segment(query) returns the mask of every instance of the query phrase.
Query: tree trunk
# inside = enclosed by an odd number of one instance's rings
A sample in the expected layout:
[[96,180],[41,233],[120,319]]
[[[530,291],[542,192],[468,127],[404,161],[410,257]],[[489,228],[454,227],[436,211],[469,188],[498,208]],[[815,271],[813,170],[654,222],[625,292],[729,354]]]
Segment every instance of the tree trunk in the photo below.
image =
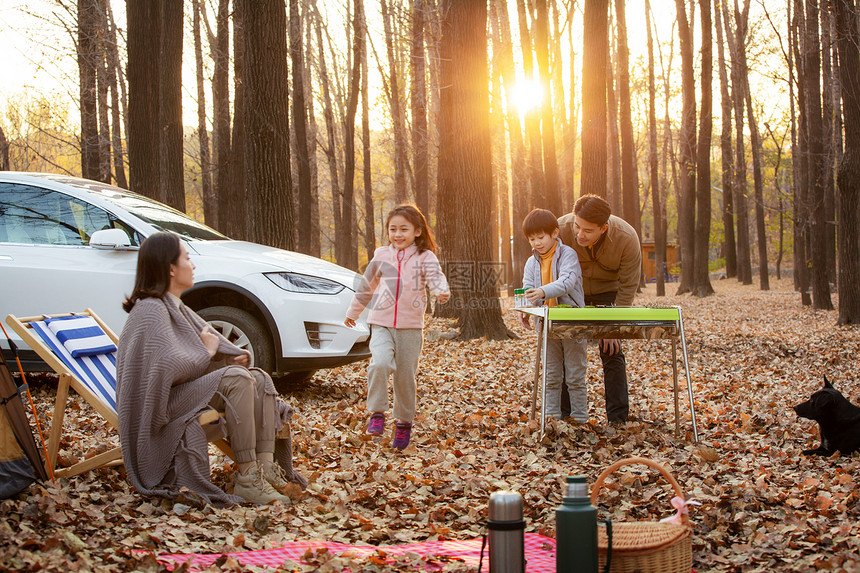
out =
[[732,104],[728,86],[728,79],[723,38],[722,17],[722,3],[718,0],[714,0],[714,27],[716,31],[721,102],[721,133],[720,137],[721,155],[721,175],[723,211],[722,215],[724,235],[724,252],[727,278],[737,277],[737,249],[735,240],[734,219],[733,174],[734,168],[732,150]]
[[286,34],[287,26],[286,9],[282,1],[240,0],[243,22],[245,77],[245,114],[246,130],[245,155],[249,229],[255,242],[290,250],[295,248],[291,233],[283,231],[294,227],[290,165],[290,136],[288,106],[289,94],[287,60],[289,56]]
[[794,27],[792,13],[792,0],[786,0],[787,15],[786,19],[788,44],[786,56],[789,75],[789,109],[791,136],[791,201],[793,212],[793,246],[792,253],[793,259],[792,273],[795,290],[798,290],[798,270],[799,266],[796,240],[798,229],[796,214],[798,209],[797,200],[797,185],[799,158],[796,150],[799,150],[799,142],[797,130],[797,124],[795,102],[795,89],[796,83],[794,69]]
[[107,3],[106,18],[108,33],[108,40],[106,44],[108,65],[107,66],[107,80],[110,85],[111,107],[111,134],[112,142],[113,170],[116,185],[124,189],[128,189],[128,181],[126,177],[122,134],[123,120],[128,118],[125,108],[125,84],[123,79],[121,63],[119,59],[117,45],[116,26],[110,6]]
[[563,196],[565,200],[564,207],[566,212],[571,211],[576,197],[575,188],[575,167],[576,149],[579,136],[579,120],[581,100],[577,95],[577,73],[575,64],[576,54],[574,50],[574,34],[568,34],[569,39],[570,59],[569,107],[571,111],[571,118],[569,124],[569,132],[566,139],[567,165],[565,169],[569,171],[569,180],[563,191]]
[[234,239],[252,240],[252,230],[249,223],[251,218],[248,193],[246,186],[246,156],[247,128],[246,121],[247,111],[245,55],[244,24],[243,11],[244,3],[234,0],[233,24],[234,28],[234,101],[233,128],[231,136],[229,171],[229,191],[219,198],[219,220],[226,233]]
[[109,116],[110,112],[108,103],[110,87],[107,41],[108,27],[108,22],[106,18],[107,0],[97,0],[97,13],[95,17],[97,28],[97,68],[96,73],[99,133],[98,138],[98,180],[107,183],[111,183],[111,141]]
[[608,51],[608,0],[585,0],[583,29],[582,112],[582,159],[580,191],[582,195],[593,194],[606,198],[607,171],[606,112],[606,63]]
[[[442,96],[440,114],[440,155],[439,159],[440,201],[450,206],[459,205],[460,209],[449,209],[446,214],[458,211],[457,220],[446,221],[446,235],[451,237],[450,229],[460,231],[446,259],[456,261],[459,268],[453,270],[448,267],[452,290],[458,290],[457,298],[462,304],[460,337],[466,340],[483,337],[494,340],[507,338],[508,333],[501,315],[497,276],[487,276],[487,261],[492,261],[495,239],[488,232],[462,233],[462,229],[485,230],[491,217],[491,203],[493,198],[491,140],[488,105],[489,101],[487,70],[487,5],[467,0],[448,0],[443,3],[445,16],[442,38],[442,84],[448,86]],[[470,278],[465,285],[459,279],[464,276]]]
[[343,242],[338,237],[342,230],[341,215],[341,190],[337,159],[338,151],[336,140],[336,126],[333,109],[330,84],[330,78],[326,61],[322,32],[323,23],[316,1],[313,2],[318,54],[319,83],[322,89],[323,101],[323,115],[326,126],[326,137],[327,145],[322,147],[327,159],[331,196],[331,205],[333,224],[334,248],[334,258],[341,265],[346,256],[342,253]]
[[653,215],[655,268],[656,296],[665,296],[665,280],[663,269],[665,262],[665,246],[666,238],[663,232],[663,225],[660,195],[660,183],[658,159],[657,127],[656,116],[656,88],[654,62],[653,42],[651,26],[651,9],[650,0],[645,0],[645,20],[647,35],[648,72],[648,119],[649,153],[649,170]]
[[835,164],[836,154],[834,126],[834,83],[832,63],[833,53],[835,49],[832,31],[832,20],[828,6],[828,2],[821,2],[820,8],[821,20],[822,74],[822,128],[823,142],[824,216],[826,261],[828,282],[836,283],[836,250],[835,219]]
[[818,29],[819,13],[817,0],[806,0],[806,44],[804,52],[804,85],[807,95],[808,153],[809,195],[812,267],[811,283],[814,308],[828,310],[833,308],[830,296],[827,268],[826,237],[826,226],[824,205],[825,195],[825,173],[822,155],[824,151],[823,141],[820,78],[821,64],[821,49]]
[[513,252],[511,218],[511,200],[507,164],[507,156],[505,128],[510,123],[506,113],[506,106],[503,100],[503,83],[505,63],[503,59],[498,14],[498,2],[490,1],[488,7],[492,47],[492,110],[491,123],[494,127],[493,142],[493,163],[498,167],[497,171],[498,177],[494,180],[496,193],[495,201],[498,206],[498,225],[500,237],[500,248],[501,276],[507,288],[507,296],[513,296],[514,284],[519,273],[513,266]]
[[[754,201],[755,205],[760,285],[761,290],[769,290],[768,270],[767,239],[764,216],[763,182],[761,168],[761,145],[759,133],[752,107],[751,93],[749,85],[746,52],[743,41],[747,28],[749,8],[749,0],[745,1],[742,14],[735,0],[735,18],[738,23],[738,41],[736,47],[736,58],[737,76],[739,83],[739,92],[743,95],[747,112],[748,123],[750,130],[750,145],[752,153],[754,186]],[[738,129],[740,134],[743,128],[743,119],[741,116]]]
[[709,258],[711,215],[711,176],[710,155],[713,125],[712,114],[712,74],[713,68],[712,45],[712,24],[710,0],[699,0],[701,16],[702,43],[701,58],[701,102],[696,167],[696,215],[694,241],[694,263],[692,292],[695,296],[704,297],[714,293],[709,277]]
[[200,5],[199,0],[192,0],[193,22],[193,32],[195,52],[197,91],[198,138],[200,149],[200,159],[204,220],[207,225],[216,229],[218,228],[217,213],[217,199],[212,185],[208,127],[206,122],[205,85],[203,71],[203,55],[202,50]]
[[310,222],[312,214],[311,179],[308,142],[307,113],[305,98],[304,75],[304,60],[302,34],[302,17],[299,12],[298,0],[289,0],[289,38],[292,81],[292,123],[295,140],[296,161],[298,177],[297,209],[296,213],[298,220],[302,222],[302,229],[298,233],[296,246],[299,252],[311,254],[312,235]]
[[127,69],[128,93],[128,146],[130,187],[132,191],[156,199],[160,198],[159,167],[159,147],[154,142],[160,141],[159,120],[159,40],[161,33],[161,15],[160,4],[147,0],[127,0],[128,58]]
[[159,89],[159,137],[158,141],[159,159],[160,200],[170,206],[184,212],[186,208],[184,182],[184,138],[182,118],[182,59],[184,16],[183,3],[172,0],[161,0],[162,22],[159,57],[161,78],[158,83]]
[[428,74],[428,140],[429,144],[428,165],[428,198],[432,215],[435,216],[430,227],[435,229],[437,225],[438,191],[438,122],[440,95],[440,69],[439,46],[441,34],[441,14],[439,0],[426,0],[427,11],[425,21],[425,38]]
[[392,23],[393,14],[386,0],[381,0],[381,9],[384,25],[386,49],[389,67],[389,102],[393,124],[395,173],[394,182],[395,203],[402,204],[408,200],[407,187],[408,151],[406,141],[406,124],[404,106],[401,94],[400,79],[401,73],[399,69]]
[[411,102],[413,169],[414,175],[413,191],[415,202],[421,212],[427,215],[430,211],[429,196],[428,197],[429,181],[428,163],[429,157],[429,145],[427,129],[427,103],[426,72],[424,44],[425,13],[427,9],[426,0],[413,0],[411,12],[412,16],[411,73]]
[[836,39],[839,56],[839,63],[845,142],[844,152],[838,168],[839,208],[838,218],[839,284],[839,303],[838,324],[860,324],[860,291],[857,287],[860,282],[860,226],[857,219],[860,212],[860,54],[857,47],[860,43],[860,33],[858,29],[858,10],[851,0],[835,0],[833,4],[836,24]]
[[81,171],[84,178],[99,180],[99,136],[97,94],[97,76],[98,48],[97,34],[98,20],[98,9],[97,0],[77,0],[78,35],[77,60],[78,64],[81,119]]
[[531,248],[519,229],[533,202],[529,192],[529,180],[526,167],[526,154],[522,131],[517,110],[512,97],[516,82],[511,36],[511,31],[506,0],[494,0],[498,22],[498,42],[495,37],[493,43],[494,49],[498,44],[500,52],[494,57],[500,65],[507,103],[506,115],[511,161],[511,186],[513,230],[512,234],[513,250],[512,275],[514,288],[521,286],[523,266],[531,253]]
[[535,28],[535,49],[538,66],[540,81],[544,95],[540,106],[544,185],[544,207],[558,216],[562,211],[561,196],[559,190],[558,166],[556,152],[552,98],[551,72],[549,58],[549,29],[547,0],[535,0],[536,15]]
[[682,65],[682,98],[683,102],[682,119],[679,144],[679,162],[681,185],[679,192],[678,217],[678,233],[681,261],[681,279],[676,294],[683,294],[691,291],[694,285],[695,253],[694,249],[696,176],[696,106],[694,85],[692,31],[686,13],[685,0],[675,0]]
[[318,143],[318,128],[314,109],[313,60],[312,13],[305,7],[304,29],[305,41],[303,67],[305,100],[308,125],[307,141],[308,153],[308,165],[310,173],[310,182],[311,214],[309,223],[310,245],[310,255],[319,258],[321,255],[321,218],[320,209],[318,159],[317,151]]
[[[527,167],[531,189],[531,197],[534,205],[547,205],[542,156],[542,144],[540,130],[540,108],[536,106],[528,110],[525,115],[525,130],[528,141],[528,154]],[[534,55],[533,51],[531,33],[529,29],[527,11],[525,0],[516,0],[519,28],[521,50],[523,59],[524,77],[527,81],[535,81],[535,76],[533,61]]]
[[99,144],[98,153],[99,157],[98,180],[107,183],[111,183],[110,169],[111,147],[110,122],[110,106],[108,102],[111,84],[108,78],[107,39],[107,21],[105,17],[106,0],[99,0],[98,27],[98,65],[96,69],[96,84],[98,88],[99,126]]
[[796,284],[801,296],[801,301],[804,306],[813,304],[809,291],[809,251],[807,247],[808,241],[808,211],[807,204],[809,181],[808,162],[806,158],[808,151],[808,129],[806,95],[803,79],[805,75],[805,60],[803,56],[805,41],[804,35],[805,23],[803,0],[794,0],[794,10],[796,23],[794,27],[794,59],[798,72],[797,76],[798,88],[798,146],[796,175],[795,218],[794,245],[796,253],[795,268]]
[[[780,182],[782,177],[780,171],[783,149],[783,145],[778,140],[768,124],[764,124],[769,133],[776,149],[776,157],[773,169],[773,177],[775,190],[778,198],[779,229],[778,248],[777,257],[775,261],[775,267],[777,279],[781,278],[781,264],[784,252],[784,213],[783,190]],[[784,143],[784,135],[782,140]]]
[[[553,65],[554,104],[556,108],[557,123],[561,125],[560,133],[561,149],[559,153],[559,192],[561,203],[560,214],[568,212],[574,203],[574,185],[576,138],[575,124],[576,118],[576,82],[574,74],[570,74],[574,82],[566,88],[564,82],[565,68],[561,45],[565,30],[570,28],[576,10],[573,2],[565,6],[566,13],[561,13],[557,0],[552,0],[554,31],[551,43],[551,50]],[[575,69],[576,52],[572,48],[568,54],[570,69]],[[567,33],[568,41],[572,44],[574,34]],[[566,97],[570,97],[571,108],[567,106]]]
[[9,143],[1,126],[0,127],[0,171],[10,171]]
[[361,37],[363,44],[361,52],[361,77],[362,121],[363,182],[364,192],[365,218],[364,231],[365,247],[368,262],[372,260],[376,247],[374,208],[372,176],[371,149],[372,145],[370,129],[369,94],[369,73],[368,66],[367,35],[363,33]]
[[352,70],[350,74],[348,98],[344,123],[345,170],[344,177],[344,187],[341,223],[344,231],[339,235],[344,241],[343,245],[344,261],[338,263],[354,270],[358,270],[357,251],[357,243],[354,236],[355,206],[354,201],[355,153],[355,121],[361,85],[361,65],[364,48],[365,22],[363,0],[355,0],[355,10],[353,21]]
[[217,214],[214,218],[218,229],[226,233],[230,227],[221,219],[222,211],[221,205],[225,200],[224,196],[232,192],[229,186],[229,165],[231,152],[230,123],[229,56],[229,0],[219,0],[217,13],[215,38],[210,38],[212,60],[214,65],[212,84],[213,110],[213,135],[212,139],[214,156],[214,198]]
[[607,57],[606,88],[606,98],[608,115],[607,120],[607,153],[608,157],[607,174],[607,199],[613,213],[623,214],[623,202],[621,176],[621,152],[618,121],[618,106],[614,86],[614,68],[611,52]]
[[745,57],[743,61],[744,89],[746,96],[746,104],[748,120],[750,131],[750,144],[752,149],[756,222],[759,263],[760,290],[769,290],[767,244],[767,238],[765,224],[763,189],[764,185],[761,164],[761,142],[758,127],[755,120],[752,103]]
[[[670,38],[668,61],[664,67],[662,53],[660,50],[661,65],[663,80],[663,104],[664,108],[663,121],[663,135],[661,160],[662,164],[661,171],[663,175],[661,179],[661,189],[666,190],[661,193],[661,211],[664,228],[663,237],[668,237],[668,219],[667,215],[668,189],[671,184],[673,191],[679,187],[674,149],[674,139],[670,114],[671,88],[670,82],[674,55],[674,40]],[[662,250],[665,262],[666,259],[666,250]],[[667,267],[667,272],[674,273],[673,269]]]
[[617,28],[616,32],[617,40],[617,60],[616,64],[619,105],[619,125],[621,144],[621,158],[623,219],[630,223],[641,237],[641,216],[639,210],[639,189],[638,170],[632,120],[629,69],[629,53],[627,37],[626,12],[624,0],[615,0],[615,5]]
[[732,30],[728,11],[724,21],[726,32],[726,37],[732,61],[731,78],[734,110],[736,145],[735,150],[736,155],[733,188],[737,236],[738,281],[745,285],[752,284],[748,219],[748,213],[746,199],[746,163],[743,131],[744,119],[744,93],[740,65],[740,51],[745,49],[746,27],[746,18],[742,17],[736,24],[736,30]]

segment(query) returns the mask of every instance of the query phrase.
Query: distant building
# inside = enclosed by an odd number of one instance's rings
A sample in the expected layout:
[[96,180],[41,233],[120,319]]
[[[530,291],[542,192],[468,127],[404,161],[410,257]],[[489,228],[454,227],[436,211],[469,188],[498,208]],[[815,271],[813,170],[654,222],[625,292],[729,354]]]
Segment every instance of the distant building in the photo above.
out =
[[[653,241],[643,241],[641,244],[642,251],[643,269],[646,282],[656,282],[655,255],[655,245]],[[665,282],[671,282],[676,280],[679,273],[677,266],[677,255],[675,243],[668,243],[666,246],[666,259],[663,271]]]

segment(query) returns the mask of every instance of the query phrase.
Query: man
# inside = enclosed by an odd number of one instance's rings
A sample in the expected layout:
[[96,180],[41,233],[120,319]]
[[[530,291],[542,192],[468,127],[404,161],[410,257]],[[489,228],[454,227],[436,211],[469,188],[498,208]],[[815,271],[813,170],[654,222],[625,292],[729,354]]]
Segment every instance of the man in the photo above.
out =
[[[586,306],[631,306],[640,281],[641,265],[641,250],[638,236],[632,226],[619,217],[612,215],[609,204],[602,198],[595,195],[587,195],[581,197],[575,204],[573,212],[559,218],[560,237],[564,243],[575,249],[582,271],[585,302]],[[607,419],[610,423],[627,422],[629,409],[626,364],[620,340],[616,339],[599,340],[600,356],[603,364]],[[562,404],[567,403],[563,397]]]

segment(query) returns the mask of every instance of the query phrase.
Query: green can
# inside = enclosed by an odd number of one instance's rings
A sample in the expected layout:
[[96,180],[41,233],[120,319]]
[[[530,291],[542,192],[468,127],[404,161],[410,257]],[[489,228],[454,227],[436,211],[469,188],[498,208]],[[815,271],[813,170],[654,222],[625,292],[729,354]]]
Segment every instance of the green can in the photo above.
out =
[[528,306],[527,300],[525,297],[525,293],[526,289],[524,288],[514,289],[514,307],[519,308]]

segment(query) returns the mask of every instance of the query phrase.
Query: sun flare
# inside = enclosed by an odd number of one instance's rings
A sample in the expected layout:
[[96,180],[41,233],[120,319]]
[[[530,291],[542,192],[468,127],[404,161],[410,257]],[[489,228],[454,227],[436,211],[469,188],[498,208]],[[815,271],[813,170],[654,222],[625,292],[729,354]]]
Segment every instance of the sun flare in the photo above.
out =
[[539,82],[532,80],[519,80],[513,88],[512,97],[514,104],[521,114],[525,114],[540,106],[543,96],[543,88]]

